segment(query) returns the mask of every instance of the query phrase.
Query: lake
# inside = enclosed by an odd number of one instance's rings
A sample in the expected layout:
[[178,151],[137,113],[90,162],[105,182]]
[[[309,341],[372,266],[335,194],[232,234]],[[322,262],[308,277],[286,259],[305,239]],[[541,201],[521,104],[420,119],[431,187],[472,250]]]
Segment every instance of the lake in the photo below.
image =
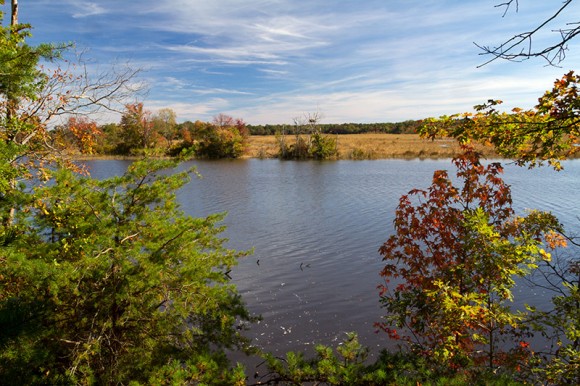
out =
[[[393,232],[394,213],[400,197],[413,188],[428,188],[434,170],[447,168],[453,176],[454,170],[450,160],[394,160],[305,162],[251,159],[220,161],[193,161],[203,178],[193,180],[179,192],[179,199],[185,212],[194,216],[203,216],[217,212],[227,211],[225,237],[229,238],[228,246],[240,250],[254,249],[254,254],[244,258],[230,274],[251,311],[262,316],[263,320],[252,327],[248,335],[254,339],[255,344],[277,354],[292,350],[308,350],[316,343],[331,344],[342,339],[346,332],[357,331],[362,343],[376,352],[378,348],[393,346],[384,333],[376,334],[373,325],[381,316],[376,286],[382,282],[378,274],[382,265],[377,249]],[[530,170],[507,164],[504,179],[511,185],[514,205],[520,215],[527,209],[551,210],[572,231],[580,232],[580,160],[564,162],[565,171],[557,172],[548,167]],[[95,160],[87,162],[93,176],[99,178],[122,173],[130,161]],[[523,286],[516,291],[523,302],[532,302],[542,296]]]

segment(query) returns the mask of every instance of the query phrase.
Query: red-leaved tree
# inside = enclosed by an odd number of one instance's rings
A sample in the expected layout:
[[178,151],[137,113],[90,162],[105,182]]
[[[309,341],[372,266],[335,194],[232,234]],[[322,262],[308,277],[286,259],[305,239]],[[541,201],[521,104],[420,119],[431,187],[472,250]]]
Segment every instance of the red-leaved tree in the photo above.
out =
[[501,354],[498,343],[503,340],[502,348],[509,349],[508,338],[513,338],[513,349],[521,354],[527,346],[521,335],[508,334],[517,332],[522,316],[510,309],[514,279],[527,273],[541,259],[549,259],[550,255],[542,247],[544,236],[550,234],[549,240],[560,243],[561,239],[556,233],[560,226],[556,218],[548,213],[533,211],[522,217],[515,216],[509,187],[501,178],[502,168],[499,163],[482,164],[477,153],[465,147],[465,153],[453,160],[457,170],[457,186],[444,170],[434,172],[432,185],[426,190],[416,189],[401,197],[394,223],[396,231],[379,249],[386,264],[381,272],[386,282],[380,288],[381,303],[387,313],[379,327],[396,339],[401,339],[420,352],[455,365],[486,362],[491,368],[507,357]]

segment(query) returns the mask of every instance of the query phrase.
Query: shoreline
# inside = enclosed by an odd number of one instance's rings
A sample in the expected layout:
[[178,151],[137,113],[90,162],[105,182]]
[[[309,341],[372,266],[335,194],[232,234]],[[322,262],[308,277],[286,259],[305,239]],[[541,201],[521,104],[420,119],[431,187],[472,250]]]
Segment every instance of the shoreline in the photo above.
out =
[[[432,140],[422,138],[417,134],[400,134],[367,133],[363,134],[326,134],[335,138],[337,142],[338,156],[329,160],[367,160],[390,159],[448,159],[460,154],[460,147],[457,141],[451,138],[445,138]],[[279,146],[277,137],[273,135],[253,135],[248,138],[247,149],[239,159],[276,159],[279,152]],[[113,155],[94,155],[68,154],[72,158],[79,161],[88,160],[137,160],[143,156]],[[476,145],[476,149],[486,158],[500,158],[491,147]],[[288,146],[295,142],[295,135],[286,135],[285,140]],[[157,156],[154,158],[172,158],[164,156]]]
[[[337,142],[338,157],[331,158],[337,160],[361,160],[384,159],[437,159],[452,158],[460,153],[460,146],[455,139],[447,138],[431,140],[422,138],[417,134],[402,134],[366,133],[364,134],[326,134],[335,138]],[[279,151],[278,139],[272,135],[266,136],[250,136],[248,140],[248,147],[245,153],[241,158],[275,158]],[[491,147],[476,145],[476,149],[486,158],[497,158],[498,156]],[[295,136],[287,135],[284,139],[288,145],[295,143]]]

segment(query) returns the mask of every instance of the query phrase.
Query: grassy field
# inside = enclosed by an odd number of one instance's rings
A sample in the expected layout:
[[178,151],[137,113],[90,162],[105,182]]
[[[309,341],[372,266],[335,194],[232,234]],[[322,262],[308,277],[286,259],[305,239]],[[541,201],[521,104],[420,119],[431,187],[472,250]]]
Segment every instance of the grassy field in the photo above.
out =
[[[414,134],[351,134],[347,135],[333,135],[337,140],[339,159],[375,159],[398,158],[450,158],[459,153],[459,146],[455,140],[447,139],[434,140],[434,141],[423,139]],[[246,158],[273,158],[278,154],[279,148],[275,136],[250,136],[248,149],[245,155]],[[481,146],[477,148],[487,157],[493,157],[494,153],[491,148]],[[288,135],[285,140],[290,144],[294,142],[294,136]]]

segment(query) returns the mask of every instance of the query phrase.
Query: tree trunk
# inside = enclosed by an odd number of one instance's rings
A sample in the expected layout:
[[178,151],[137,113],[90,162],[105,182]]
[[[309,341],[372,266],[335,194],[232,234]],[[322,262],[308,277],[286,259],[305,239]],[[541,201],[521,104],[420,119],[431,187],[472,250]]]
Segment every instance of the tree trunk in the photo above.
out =
[[[11,0],[11,26],[12,28],[11,33],[15,35],[17,34],[16,28],[14,28],[18,23],[18,0]],[[17,102],[14,98],[9,96],[7,103],[7,107],[6,114],[7,122],[9,123],[11,118],[15,115],[15,112],[17,108]]]
[[[18,102],[13,98],[9,98],[7,101],[6,115],[7,121],[6,123],[9,125],[12,118],[15,114],[17,107]],[[11,26],[13,27],[18,24],[18,0],[11,0]],[[9,226],[13,224],[16,213],[16,208],[12,207],[10,210],[9,215],[4,224],[5,227]],[[12,189],[16,189],[16,181],[12,180],[10,183]],[[14,27],[11,33],[16,33]]]
[[14,26],[18,24],[18,0],[11,0],[11,26]]

